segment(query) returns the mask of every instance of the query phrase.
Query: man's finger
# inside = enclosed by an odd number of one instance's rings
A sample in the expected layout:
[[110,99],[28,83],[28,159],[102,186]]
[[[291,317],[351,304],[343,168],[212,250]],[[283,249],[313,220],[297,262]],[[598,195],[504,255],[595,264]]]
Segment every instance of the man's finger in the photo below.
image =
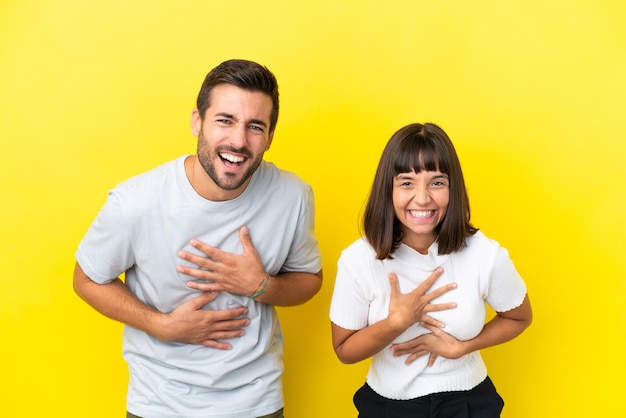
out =
[[229,350],[232,348],[231,344],[225,343],[215,340],[206,340],[202,342],[202,345],[213,348],[224,350]]
[[243,251],[245,253],[257,253],[256,249],[253,244],[251,240],[251,238],[248,227],[243,225],[240,229],[240,241],[242,245]]
[[189,303],[193,308],[198,309],[210,302],[214,300],[219,294],[219,292],[204,292],[199,295],[199,296],[189,300],[187,303]]
[[191,239],[190,243],[193,247],[199,250],[207,256],[211,260],[219,260],[223,257],[225,253],[219,249],[215,247],[209,245],[196,239]]

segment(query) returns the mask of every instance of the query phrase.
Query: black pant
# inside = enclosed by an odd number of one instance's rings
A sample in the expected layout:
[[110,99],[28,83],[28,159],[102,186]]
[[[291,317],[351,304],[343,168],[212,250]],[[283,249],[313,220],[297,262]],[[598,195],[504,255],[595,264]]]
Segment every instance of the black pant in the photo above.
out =
[[356,392],[353,399],[355,405],[359,412],[358,418],[498,418],[504,406],[504,402],[497,392],[491,380],[488,376],[484,381],[471,390],[465,391],[445,392],[432,394],[409,400],[393,400],[385,398],[373,391],[367,383]]

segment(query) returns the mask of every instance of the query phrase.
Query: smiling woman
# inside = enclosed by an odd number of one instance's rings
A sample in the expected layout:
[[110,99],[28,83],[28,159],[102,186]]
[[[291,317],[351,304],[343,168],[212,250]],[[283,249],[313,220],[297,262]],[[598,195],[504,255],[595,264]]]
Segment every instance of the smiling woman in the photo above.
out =
[[[445,132],[435,124],[410,124],[396,132],[388,142],[381,157],[364,215],[365,236],[343,251],[340,259],[330,311],[333,345],[338,358],[344,363],[354,363],[373,357],[365,386],[357,391],[354,401],[361,418],[432,416],[429,411],[434,403],[448,416],[463,418],[469,409],[472,416],[499,417],[504,403],[489,378],[479,350],[514,339],[530,324],[532,315],[525,284],[515,269],[505,250],[471,225],[468,200],[460,164],[453,145]],[[485,327],[486,302],[497,312]]]
[[404,243],[421,253],[426,254],[430,246],[435,240],[437,236],[437,228],[446,215],[449,198],[449,184],[448,175],[437,171],[426,171],[422,168],[419,172],[400,173],[394,178],[393,193],[393,203],[395,215],[401,224],[404,232]]

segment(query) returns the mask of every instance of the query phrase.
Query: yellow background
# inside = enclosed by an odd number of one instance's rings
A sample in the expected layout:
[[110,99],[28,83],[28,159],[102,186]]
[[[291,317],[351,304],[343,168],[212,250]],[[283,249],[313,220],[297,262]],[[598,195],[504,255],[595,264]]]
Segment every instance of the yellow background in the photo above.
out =
[[535,314],[533,326],[516,341],[483,351],[490,373],[506,402],[504,417],[617,417],[626,411],[626,256],[625,190],[626,4],[622,0],[432,1],[262,1],[2,0],[0,7],[0,260],[3,271],[0,295],[0,408],[2,416],[123,417],[127,374],[120,352],[120,325],[98,315],[72,292],[73,251],[112,187],[121,180],[194,150],[196,142],[189,130],[189,116],[205,73],[220,62],[232,57],[254,59],[268,66],[279,78],[282,108],[274,143],[266,158],[297,173],[315,187],[317,228],[324,258],[325,284],[319,295],[307,305],[280,310],[286,341],[286,413],[289,418],[355,417],[351,396],[363,382],[368,364],[340,365],[330,344],[328,309],[339,252],[358,237],[358,221],[382,146],[396,129],[412,121],[439,123],[455,141],[467,179],[474,223],[508,249],[528,285]]

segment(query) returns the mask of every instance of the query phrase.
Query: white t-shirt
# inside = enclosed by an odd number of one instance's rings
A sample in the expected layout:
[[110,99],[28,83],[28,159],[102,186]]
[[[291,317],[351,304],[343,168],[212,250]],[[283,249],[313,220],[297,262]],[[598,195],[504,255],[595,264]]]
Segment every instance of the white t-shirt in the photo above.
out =
[[[238,228],[248,225],[251,239],[267,272],[273,275],[284,271],[317,273],[321,268],[320,252],[314,233],[314,202],[311,188],[291,173],[278,169],[271,163],[263,162],[242,194],[233,200],[218,202],[208,201],[197,194],[185,176],[184,156],[122,183],[109,193],[107,201],[76,250],[76,259],[87,275],[97,283],[107,283],[124,273],[127,286],[142,301],[162,312],[169,312],[200,293],[185,284],[191,277],[176,272],[176,265],[188,263],[177,256],[180,249],[201,254],[188,243],[192,237],[230,253],[242,253]],[[130,380],[126,406],[131,413],[148,418],[190,417],[233,418],[259,417],[283,408],[282,377],[283,340],[277,315],[273,306],[253,301],[246,297],[223,292],[204,308],[220,310],[246,305],[250,322],[243,337],[228,340],[232,345],[232,350],[222,350],[196,345],[160,341],[143,332],[128,326],[124,328],[123,355],[129,366]]]
[[[504,312],[520,306],[526,294],[526,287],[510,259],[506,250],[479,231],[467,239],[467,246],[460,251],[446,255],[438,255],[437,242],[431,246],[428,254],[424,255],[403,244],[393,254],[393,259],[377,260],[373,249],[365,239],[360,239],[343,251],[338,262],[338,270],[330,310],[330,318],[333,323],[347,330],[357,330],[387,318],[390,295],[388,273],[393,272],[397,274],[401,291],[406,294],[416,288],[439,266],[444,267],[444,272],[430,289],[432,290],[455,281],[459,287],[435,299],[431,303],[457,302],[457,309],[428,313],[433,317],[443,322],[446,326],[444,330],[460,340],[468,340],[478,335],[484,326],[486,314],[485,301],[496,311]],[[455,360],[438,357],[432,367],[427,367],[428,356],[423,356],[409,365],[403,364],[408,356],[394,357],[390,348],[386,347],[372,358],[367,380],[372,389],[386,398],[402,400],[411,399],[433,393],[472,389],[487,377],[486,369],[479,352],[474,352]],[[396,339],[394,343],[405,342],[428,332],[426,328],[414,324]]]

